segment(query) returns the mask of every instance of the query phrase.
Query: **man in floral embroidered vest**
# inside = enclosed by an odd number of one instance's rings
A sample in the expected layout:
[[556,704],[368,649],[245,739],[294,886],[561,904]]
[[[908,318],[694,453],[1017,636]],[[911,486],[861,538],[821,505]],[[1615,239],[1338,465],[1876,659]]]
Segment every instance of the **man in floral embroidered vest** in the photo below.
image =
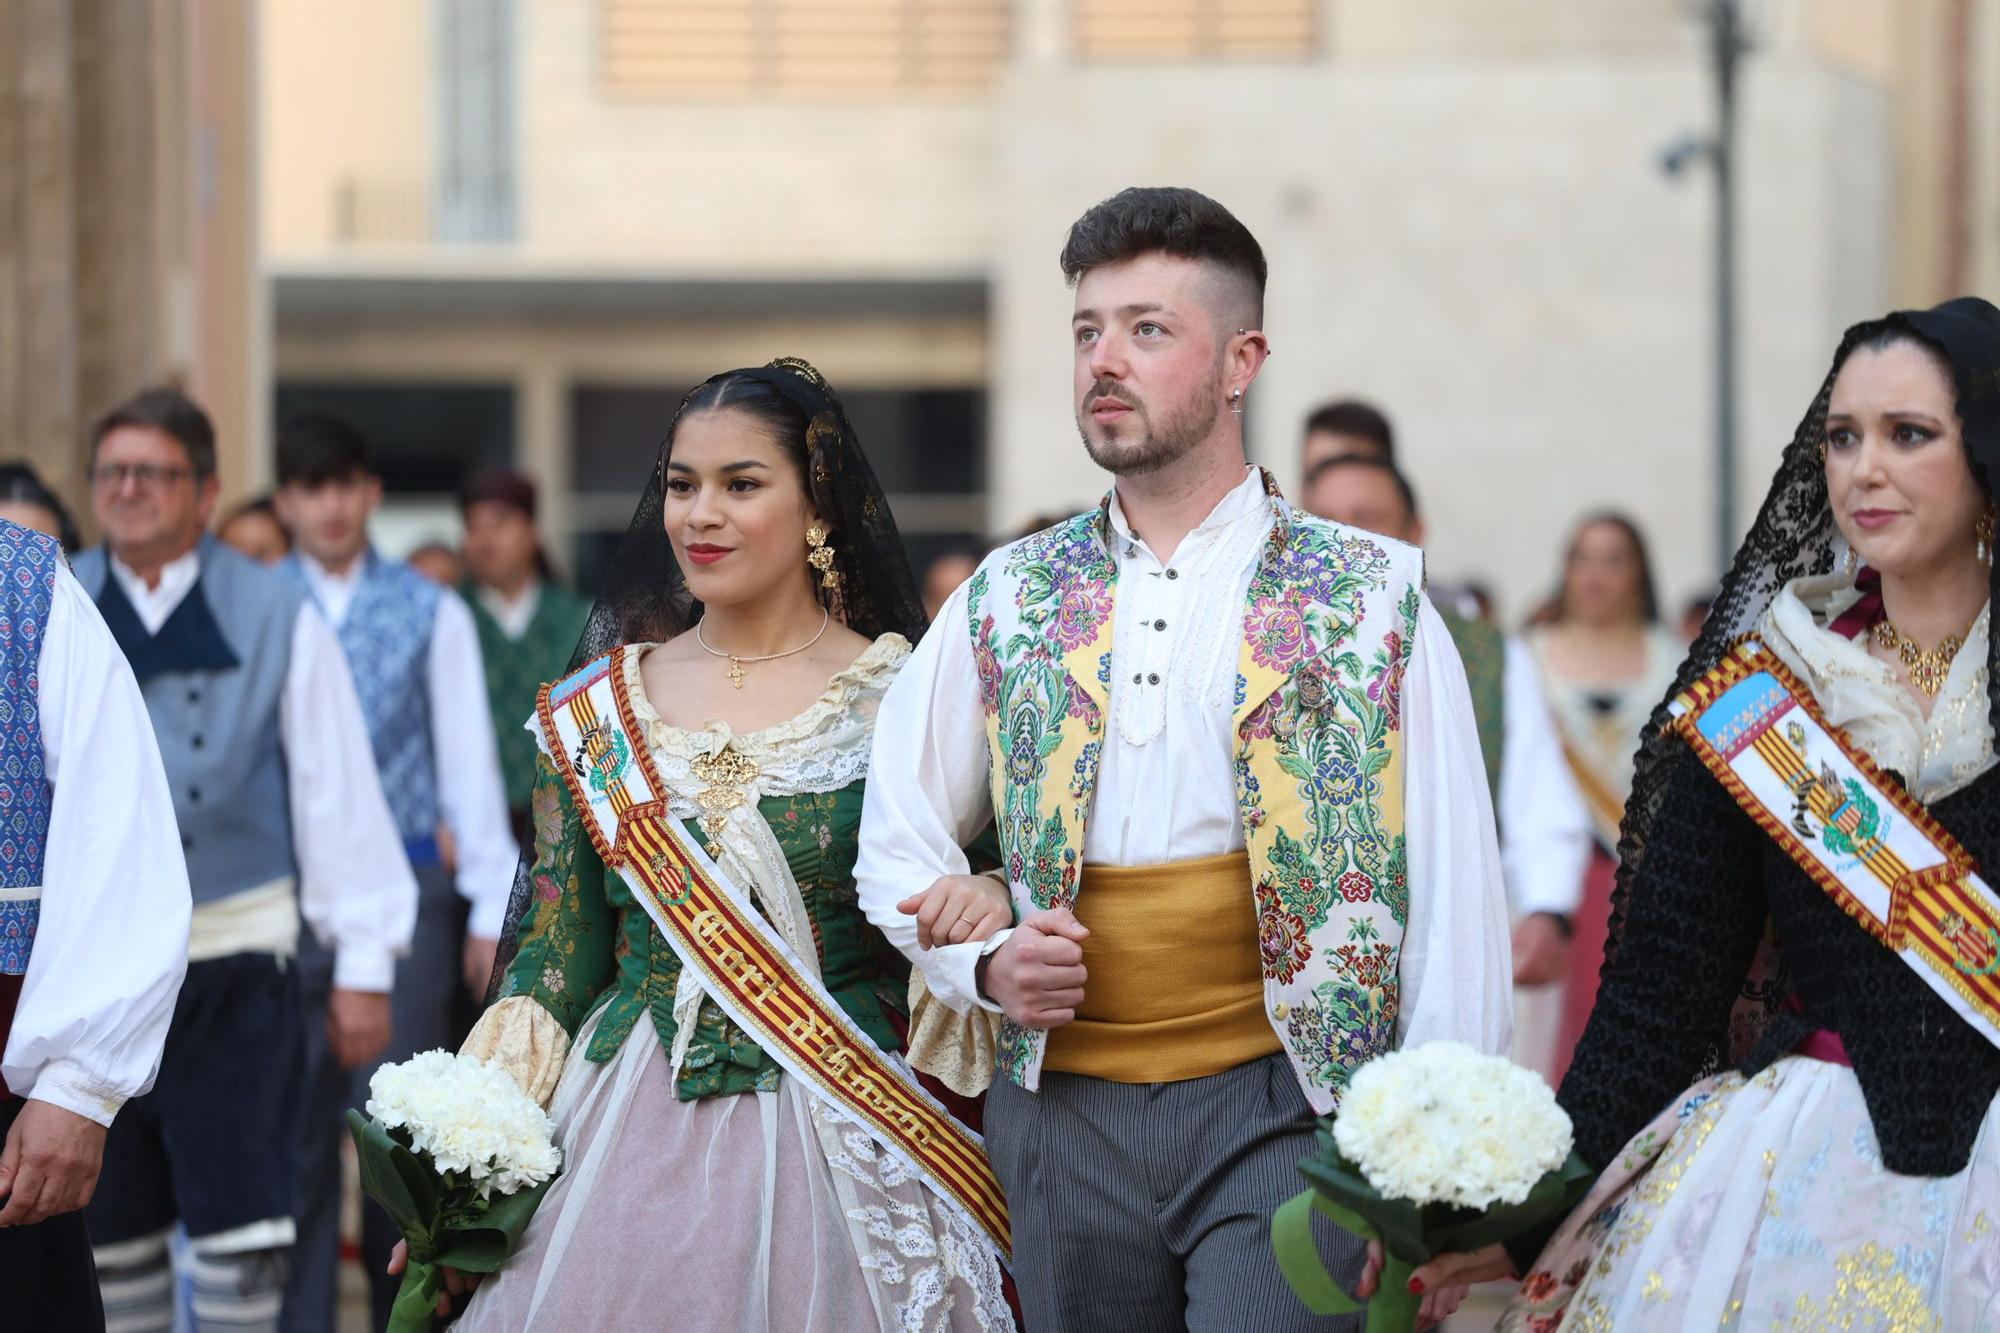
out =
[[[1061,262],[1076,291],[1072,331],[1074,406],[1086,450],[1117,479],[1102,506],[995,552],[950,601],[882,705],[857,870],[866,912],[919,965],[934,1000],[1003,1017],[986,1113],[987,1148],[1010,1198],[1016,1276],[1031,1329],[1323,1329],[1287,1289],[1270,1251],[1270,1214],[1297,1189],[1295,1167],[1359,1063],[1399,1045],[1446,1037],[1502,1052],[1509,1036],[1506,912],[1472,709],[1456,652],[1423,595],[1420,552],[1294,511],[1244,455],[1241,407],[1270,350],[1261,329],[1266,263],[1251,233],[1217,202],[1184,189],[1131,189],[1092,209],[1073,226]],[[1018,924],[976,944],[960,921],[913,922],[898,906],[967,868],[958,846],[995,821]],[[1328,1230],[1325,1257],[1336,1273],[1359,1274],[1362,1244]]]
[[[470,1023],[471,1002],[485,993],[517,860],[517,847],[509,830],[476,630],[467,604],[404,564],[383,559],[371,546],[367,524],[383,495],[364,435],[339,417],[309,413],[284,422],[277,443],[277,507],[297,546],[278,568],[302,587],[337,634],[356,684],[380,781],[418,887],[417,918],[408,954],[397,961],[391,997],[392,1031],[382,1062],[401,1061],[422,1050],[455,1047]],[[332,983],[333,955],[309,938],[300,952],[300,976],[309,1036],[299,1168],[298,1236],[281,1325],[289,1333],[330,1333],[335,1324],[344,1113],[365,1103],[373,1064],[347,1069],[317,1032]],[[370,1202],[362,1210],[362,1254],[372,1284],[376,1323],[385,1323],[398,1284],[385,1270],[398,1235],[387,1214]]]
[[7,779],[0,788],[0,1093],[0,1327],[101,1330],[105,1323],[82,1208],[96,1186],[109,1124],[125,1102],[152,1087],[186,967],[191,899],[166,776],[139,686],[100,614],[67,570],[57,541],[0,520],[0,757]]

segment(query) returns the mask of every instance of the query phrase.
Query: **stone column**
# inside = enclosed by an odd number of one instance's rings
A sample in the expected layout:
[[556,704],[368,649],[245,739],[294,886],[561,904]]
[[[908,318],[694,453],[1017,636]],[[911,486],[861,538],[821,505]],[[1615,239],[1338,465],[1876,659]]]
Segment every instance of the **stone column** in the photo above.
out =
[[266,316],[256,250],[252,0],[225,0],[186,8],[174,0],[12,0],[0,5],[0,393],[0,457],[28,459],[89,525],[85,433],[94,416],[144,384],[167,381],[189,388],[214,414],[222,440],[225,481],[237,485],[262,451],[268,392]]

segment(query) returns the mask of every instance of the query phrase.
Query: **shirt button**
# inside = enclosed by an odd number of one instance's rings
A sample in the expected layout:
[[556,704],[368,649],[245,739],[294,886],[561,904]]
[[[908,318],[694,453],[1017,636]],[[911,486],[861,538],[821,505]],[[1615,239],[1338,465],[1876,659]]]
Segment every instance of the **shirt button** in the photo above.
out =
[[1177,580],[1178,574],[1175,569],[1170,568],[1164,572],[1169,580]]
[[1147,683],[1153,685],[1158,685],[1160,682],[1160,678],[1157,673],[1148,674]]
[[1141,684],[1143,679],[1141,673],[1135,673],[1132,679],[1134,684]]
[[191,704],[199,704],[202,698],[201,693],[198,689],[189,689],[187,697],[187,701]]
[[189,799],[191,803],[198,803],[201,799],[201,792],[199,788],[191,788],[189,791]]
[[192,850],[193,841],[191,836],[183,835],[181,840],[185,852]]
[[202,748],[204,744],[204,739],[202,735],[197,734],[191,737],[190,742],[191,748],[198,750]]
[[1272,1013],[1274,1018],[1282,1023],[1288,1019],[1291,1009],[1287,1002],[1280,1001],[1273,1006]]
[[1156,619],[1153,625],[1156,631],[1164,631],[1167,627],[1167,622],[1163,619]]

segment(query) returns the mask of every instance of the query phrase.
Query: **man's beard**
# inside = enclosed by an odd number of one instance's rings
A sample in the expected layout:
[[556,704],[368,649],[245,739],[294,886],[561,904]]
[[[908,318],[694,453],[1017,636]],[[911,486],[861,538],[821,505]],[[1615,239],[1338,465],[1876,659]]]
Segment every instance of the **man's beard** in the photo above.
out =
[[[1155,427],[1144,404],[1111,382],[1099,381],[1077,413],[1078,429],[1088,454],[1095,464],[1118,476],[1139,476],[1169,467],[1187,455],[1213,430],[1221,411],[1224,366],[1220,361],[1202,391]],[[1088,423],[1090,406],[1106,397],[1131,405],[1137,437],[1117,440],[1094,438]]]

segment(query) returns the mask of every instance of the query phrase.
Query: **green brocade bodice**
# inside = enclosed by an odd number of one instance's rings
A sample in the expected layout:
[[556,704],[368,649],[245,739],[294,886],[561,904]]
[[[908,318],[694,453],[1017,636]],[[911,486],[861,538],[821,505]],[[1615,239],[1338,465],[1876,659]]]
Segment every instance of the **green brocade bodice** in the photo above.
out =
[[[540,758],[533,800],[538,852],[531,905],[521,925],[519,952],[509,969],[500,994],[532,996],[573,1035],[599,1006],[605,1010],[583,1054],[595,1063],[611,1059],[637,1024],[648,1017],[665,1048],[671,1050],[678,1032],[673,1005],[681,968],[678,958],[619,874],[606,872],[562,783],[546,756]],[[909,964],[866,920],[858,906],[853,874],[865,782],[858,780],[837,790],[765,797],[757,808],[775,836],[801,892],[827,988],[848,1015],[887,1050],[902,1044],[888,1015],[904,1013]],[[681,1100],[776,1089],[780,1068],[709,999],[703,998],[676,1089]]]

